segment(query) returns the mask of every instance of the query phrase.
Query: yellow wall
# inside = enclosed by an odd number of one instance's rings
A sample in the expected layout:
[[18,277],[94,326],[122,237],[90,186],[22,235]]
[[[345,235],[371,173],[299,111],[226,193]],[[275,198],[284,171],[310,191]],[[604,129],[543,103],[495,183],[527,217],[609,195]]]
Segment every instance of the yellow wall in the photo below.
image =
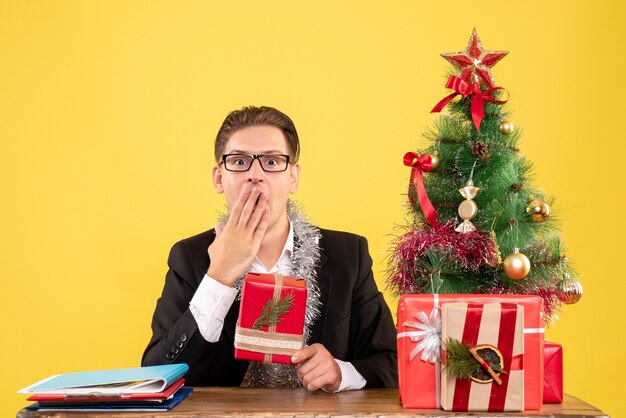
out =
[[447,93],[443,86],[448,65],[438,54],[463,49],[475,25],[485,47],[512,51],[495,69],[496,82],[508,89],[515,122],[524,127],[523,150],[536,165],[536,184],[556,197],[571,258],[582,273],[585,293],[581,303],[566,308],[547,335],[565,346],[565,389],[617,417],[626,412],[621,391],[625,339],[622,332],[624,287],[624,141],[623,130],[624,7],[617,3],[558,1],[497,2],[435,1],[210,2],[196,1],[0,1],[0,6],[0,316],[3,325],[0,361],[0,416],[10,416],[26,403],[17,389],[53,373],[90,369],[137,366],[148,337],[151,314],[162,286],[169,247],[177,240],[211,227],[224,204],[211,187],[212,140],[227,111],[249,104],[269,104],[284,110],[294,118],[303,142],[301,191],[296,195],[314,221],[326,227],[355,231],[368,237],[379,283],[383,285],[384,256],[396,224],[404,223],[403,203],[409,172],[402,164],[402,154],[417,147],[421,132],[432,123],[431,107]]

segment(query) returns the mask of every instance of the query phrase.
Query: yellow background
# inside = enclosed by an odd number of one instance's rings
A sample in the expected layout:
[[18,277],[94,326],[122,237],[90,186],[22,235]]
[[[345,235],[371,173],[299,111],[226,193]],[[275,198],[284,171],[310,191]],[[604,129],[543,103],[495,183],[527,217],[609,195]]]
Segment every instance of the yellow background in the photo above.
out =
[[570,257],[580,271],[585,292],[582,302],[565,308],[547,335],[565,347],[565,390],[617,417],[626,412],[622,384],[624,377],[624,254],[624,134],[623,129],[624,7],[615,2],[532,1],[522,2],[324,1],[320,2],[0,1],[0,7],[0,281],[2,336],[0,347],[0,416],[10,416],[27,402],[14,391],[50,374],[91,369],[137,366],[150,334],[150,318],[162,287],[169,247],[177,240],[210,228],[224,206],[223,197],[214,194],[210,179],[213,138],[227,111],[249,104],[269,104],[286,112],[295,120],[303,146],[301,191],[296,195],[314,222],[325,227],[358,232],[369,239],[377,281],[384,286],[384,257],[396,225],[404,222],[404,195],[410,170],[402,165],[402,154],[417,147],[421,134],[432,122],[431,107],[448,93],[443,86],[448,65],[438,54],[464,49],[474,25],[486,48],[512,51],[495,69],[496,84],[508,88],[513,120],[524,128],[523,152],[536,164],[535,184],[555,196]]

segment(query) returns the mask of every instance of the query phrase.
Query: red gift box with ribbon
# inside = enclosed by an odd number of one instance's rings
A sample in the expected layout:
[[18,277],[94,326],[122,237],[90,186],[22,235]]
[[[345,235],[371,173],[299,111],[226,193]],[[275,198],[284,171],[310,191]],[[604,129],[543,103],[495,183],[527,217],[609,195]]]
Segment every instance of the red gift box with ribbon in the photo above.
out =
[[234,355],[236,359],[276,363],[291,364],[291,355],[303,347],[304,341],[303,333],[307,294],[305,279],[273,274],[248,273],[244,281],[241,292],[241,300],[235,335],[235,351]]
[[441,344],[441,320],[440,309],[443,304],[449,302],[494,303],[494,302],[519,304],[524,306],[524,375],[525,389],[524,410],[537,410],[541,408],[543,397],[543,387],[537,382],[543,382],[544,327],[543,301],[539,296],[521,295],[449,294],[407,294],[401,296],[398,304],[397,319],[397,338],[399,389],[400,397],[404,408],[416,408],[431,409],[440,407],[440,369],[439,360]]
[[544,382],[543,403],[563,403],[563,350],[561,345],[550,341],[545,341],[544,354]]
[[[524,307],[513,303],[476,303],[457,302],[442,305],[442,341],[445,343],[451,340],[463,343],[469,348],[476,349],[483,354],[484,358],[478,354],[476,358],[484,369],[489,371],[488,375],[469,378],[456,378],[443,371],[441,377],[441,405],[444,410],[453,411],[487,411],[491,412],[512,411],[523,411],[524,404]],[[491,362],[486,360],[487,354],[491,354]],[[453,361],[448,358],[446,362]]]

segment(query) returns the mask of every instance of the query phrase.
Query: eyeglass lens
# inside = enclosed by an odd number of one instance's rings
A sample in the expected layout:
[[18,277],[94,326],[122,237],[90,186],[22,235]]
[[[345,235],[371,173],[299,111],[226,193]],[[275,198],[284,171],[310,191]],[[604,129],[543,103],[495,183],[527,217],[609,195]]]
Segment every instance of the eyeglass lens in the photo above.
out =
[[258,155],[236,154],[231,154],[227,155],[224,155],[223,160],[226,169],[230,171],[248,171],[251,167],[255,159],[259,160],[262,169],[269,172],[282,171],[286,170],[288,163],[288,156],[282,155]]

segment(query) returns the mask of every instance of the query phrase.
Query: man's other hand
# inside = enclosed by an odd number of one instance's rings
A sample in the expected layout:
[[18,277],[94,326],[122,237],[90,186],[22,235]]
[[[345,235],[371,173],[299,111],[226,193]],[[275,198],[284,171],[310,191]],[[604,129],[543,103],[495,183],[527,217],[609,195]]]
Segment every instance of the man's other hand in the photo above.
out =
[[224,285],[231,286],[237,279],[243,275],[257,254],[262,240],[268,227],[269,219],[269,207],[267,203],[267,196],[256,187],[249,189],[244,189],[232,210],[227,222],[223,228],[216,228],[216,238],[208,248],[208,252],[211,262],[207,274],[211,277]]
[[317,343],[299,350],[292,355],[291,362],[297,365],[297,375],[302,381],[304,387],[310,391],[322,389],[328,392],[336,392],[339,388],[342,380],[341,371],[337,363],[331,353],[321,344]]

